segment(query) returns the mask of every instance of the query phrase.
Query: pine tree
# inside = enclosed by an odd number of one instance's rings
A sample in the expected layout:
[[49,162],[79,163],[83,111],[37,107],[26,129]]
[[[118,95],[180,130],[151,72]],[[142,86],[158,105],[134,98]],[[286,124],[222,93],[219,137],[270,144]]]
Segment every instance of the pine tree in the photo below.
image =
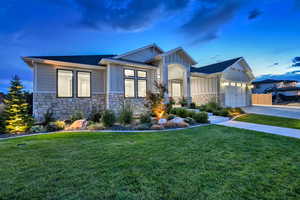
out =
[[6,125],[6,132],[15,134],[22,133],[26,132],[32,126],[33,120],[32,116],[29,113],[30,109],[30,105],[26,102],[25,94],[23,88],[24,88],[18,76],[14,76],[10,83],[9,91],[4,100],[5,105],[5,109],[4,112],[6,120],[5,119]]

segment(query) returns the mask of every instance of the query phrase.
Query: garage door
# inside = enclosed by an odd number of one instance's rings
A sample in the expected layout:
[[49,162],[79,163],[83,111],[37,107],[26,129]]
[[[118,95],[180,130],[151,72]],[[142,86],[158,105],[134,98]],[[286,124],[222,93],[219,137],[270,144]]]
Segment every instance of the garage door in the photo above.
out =
[[225,106],[230,107],[241,107],[246,106],[246,89],[245,87],[235,86],[226,86],[225,91]]

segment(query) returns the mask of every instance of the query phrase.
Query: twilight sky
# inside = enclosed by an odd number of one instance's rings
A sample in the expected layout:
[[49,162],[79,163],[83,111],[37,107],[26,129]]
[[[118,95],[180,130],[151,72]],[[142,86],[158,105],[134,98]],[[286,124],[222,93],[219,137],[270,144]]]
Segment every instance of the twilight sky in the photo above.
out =
[[15,74],[20,76],[27,89],[31,89],[32,73],[31,69],[21,60],[21,56],[100,54],[118,54],[153,43],[155,43],[165,50],[181,46],[198,62],[200,66],[240,56],[244,56],[252,68],[255,75],[259,77],[291,78],[300,80],[300,56],[300,0],[42,0],[6,0],[0,7],[0,67],[0,91],[5,91],[11,77]]

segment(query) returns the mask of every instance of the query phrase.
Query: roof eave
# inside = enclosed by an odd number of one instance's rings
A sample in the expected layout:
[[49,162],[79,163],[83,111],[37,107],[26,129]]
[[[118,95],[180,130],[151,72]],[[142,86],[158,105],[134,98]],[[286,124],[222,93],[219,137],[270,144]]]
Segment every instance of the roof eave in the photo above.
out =
[[33,67],[33,64],[36,63],[46,64],[62,66],[74,67],[78,68],[91,69],[98,69],[96,70],[102,69],[106,69],[106,67],[104,66],[96,65],[92,65],[76,63],[69,62],[59,61],[44,59],[37,58],[23,57],[22,59],[31,67]]
[[106,65],[111,63],[115,63],[129,66],[139,67],[149,69],[156,69],[158,68],[152,65],[144,64],[140,63],[136,63],[128,61],[118,60],[106,58],[104,58],[100,60],[99,64],[102,64]]

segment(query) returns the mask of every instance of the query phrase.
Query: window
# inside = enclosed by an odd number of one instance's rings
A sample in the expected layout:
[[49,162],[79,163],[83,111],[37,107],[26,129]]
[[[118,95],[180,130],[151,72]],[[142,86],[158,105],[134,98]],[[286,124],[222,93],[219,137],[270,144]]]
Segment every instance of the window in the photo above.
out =
[[125,97],[130,98],[139,97],[141,98],[146,97],[147,85],[147,72],[145,71],[134,70],[130,69],[125,69],[124,72],[124,83]]
[[138,97],[146,97],[147,87],[147,81],[145,80],[138,80]]
[[69,70],[57,70],[57,97],[73,97],[73,71]]
[[79,72],[78,70],[77,75],[77,97],[90,97],[91,95],[91,73],[89,72]]

